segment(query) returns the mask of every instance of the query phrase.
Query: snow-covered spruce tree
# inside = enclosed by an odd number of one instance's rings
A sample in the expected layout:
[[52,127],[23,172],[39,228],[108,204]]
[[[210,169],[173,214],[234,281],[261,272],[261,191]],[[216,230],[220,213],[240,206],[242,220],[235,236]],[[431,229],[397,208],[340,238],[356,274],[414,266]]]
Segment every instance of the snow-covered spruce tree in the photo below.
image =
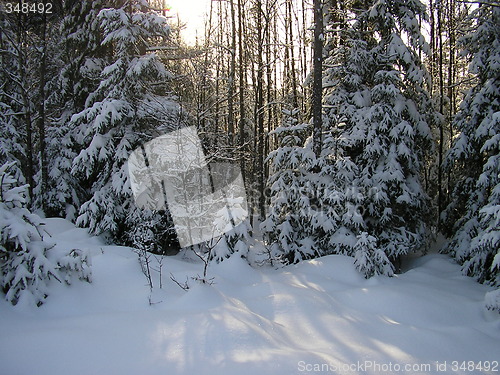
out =
[[9,162],[17,162],[10,167],[11,172],[21,183],[33,176],[33,153],[34,133],[32,121],[32,113],[34,109],[29,88],[31,84],[28,57],[31,59],[31,46],[23,41],[27,33],[26,28],[28,27],[25,20],[18,19],[15,15],[0,11],[0,138],[0,165]]
[[[239,253],[241,257],[246,257],[249,249],[250,235],[250,225],[249,220],[242,220],[248,216],[248,211],[242,207],[242,196],[235,198],[225,198],[231,208],[231,213],[225,208],[221,210],[217,213],[217,218],[214,226],[221,232],[226,231],[219,240],[215,239],[208,242],[207,244],[209,247],[213,241],[217,243],[210,251],[209,260],[214,260],[220,262],[229,257],[234,253]],[[230,229],[226,227],[227,223],[233,223],[236,222],[241,222]]]
[[266,218],[261,225],[261,230],[266,239],[271,262],[278,261],[285,263],[294,263],[304,259],[308,259],[322,255],[317,245],[319,233],[314,232],[312,220],[316,220],[318,216],[314,206],[315,176],[313,169],[316,163],[316,159],[311,147],[303,146],[310,128],[309,124],[298,124],[293,111],[284,111],[284,125],[276,129],[272,134],[278,138],[280,148],[270,153],[268,160],[272,173],[267,182],[270,193],[270,207]]
[[179,126],[178,107],[167,94],[166,80],[170,77],[156,53],[149,51],[150,47],[169,37],[168,21],[150,9],[145,1],[133,0],[110,2],[117,7],[100,10],[97,20],[102,36],[101,45],[107,49],[106,56],[98,61],[86,60],[90,70],[96,64],[103,68],[98,77],[100,81],[98,87],[88,95],[83,110],[71,117],[71,126],[77,127],[76,142],[85,145],[73,162],[72,172],[88,185],[91,196],[80,208],[77,224],[89,227],[92,233],[109,232],[119,243],[132,243],[133,231],[142,220],[151,220],[161,213],[153,211],[142,211],[135,206],[129,182],[126,161],[131,151],[164,132]]
[[43,240],[42,234],[41,221],[39,216],[31,213],[26,207],[27,185],[17,186],[17,181],[10,172],[14,163],[5,163],[0,168],[0,266],[1,284],[6,299],[14,305],[22,298],[31,299],[37,305],[42,304],[47,295],[47,282],[52,278],[57,278],[56,266],[47,259],[46,254],[49,247]]
[[88,188],[71,173],[72,163],[83,147],[76,142],[76,124],[70,121],[73,114],[78,113],[85,109],[85,105],[88,95],[98,88],[100,74],[105,65],[108,48],[101,45],[102,35],[99,22],[97,16],[107,3],[103,0],[95,1],[69,1],[64,3],[65,16],[60,23],[58,34],[58,49],[56,61],[58,66],[58,73],[48,84],[48,92],[47,107],[51,114],[50,119],[50,124],[47,130],[47,157],[50,167],[48,175],[48,186],[45,199],[46,214],[65,217],[74,220],[82,201],[85,200]]
[[[268,238],[268,246],[272,257],[276,258],[281,256],[285,262],[297,262],[301,260],[333,253],[350,255],[354,254],[358,235],[364,223],[359,211],[362,195],[355,184],[355,179],[358,175],[358,168],[349,157],[344,156],[341,127],[333,127],[336,123],[327,117],[323,118],[323,142],[321,156],[317,159],[313,153],[311,138],[307,138],[309,126],[297,124],[295,113],[286,112],[283,127],[274,131],[280,140],[280,148],[269,156],[274,173],[268,181],[272,195],[269,214],[262,227]],[[338,105],[344,101],[344,92],[339,90],[332,94],[325,108]],[[337,19],[333,20],[333,12],[326,12],[326,27],[337,28]],[[330,40],[325,47],[325,53],[333,48]],[[323,86],[328,88],[329,80],[325,79]]]
[[270,260],[279,260],[285,264],[334,253],[352,255],[362,221],[358,208],[361,196],[354,185],[354,179],[357,174],[357,167],[347,158],[338,157],[340,150],[336,141],[338,134],[325,132],[321,157],[316,158],[312,148],[313,143],[310,134],[310,124],[298,124],[294,112],[285,112],[284,125],[274,131],[279,141],[280,147],[269,156],[273,173],[267,182],[271,193],[270,206],[266,220],[261,224],[261,229],[266,238]]
[[[500,27],[500,7],[482,3],[470,16],[475,26],[472,32],[462,38],[460,42],[464,49],[464,53],[471,58],[470,72],[476,76],[476,84],[467,92],[454,121],[454,126],[459,133],[447,157],[447,165],[457,173],[459,177],[455,184],[454,196],[462,199],[451,203],[442,216],[453,229],[453,236],[446,249],[462,264],[464,273],[477,278],[479,282],[500,286],[500,119]],[[489,298],[497,304],[490,303],[490,308],[500,310],[498,299]]]
[[[366,48],[367,43],[356,36],[356,30],[346,27],[343,33],[328,32],[329,37],[325,45],[326,58],[325,63],[326,68],[323,77],[323,86],[325,90],[325,95],[323,103],[324,111],[324,135],[322,155],[324,163],[320,173],[328,177],[330,182],[321,195],[325,206],[331,211],[328,215],[332,227],[336,228],[327,245],[333,253],[342,254],[352,256],[356,255],[357,249],[361,249],[358,239],[366,226],[362,215],[364,209],[365,191],[361,191],[358,186],[359,168],[350,155],[351,145],[345,134],[346,126],[363,121],[364,113],[357,110],[356,101],[361,101],[367,90],[367,85],[364,80],[371,65],[371,60]],[[327,29],[336,29],[338,20],[327,17]],[[369,268],[357,261],[356,265],[362,273]],[[336,13],[326,12],[331,16]],[[375,264],[371,259],[371,264]]]
[[362,232],[357,238],[354,248],[354,264],[357,269],[367,277],[369,277],[380,274],[389,275],[393,273],[393,266],[388,259],[386,254],[377,246],[377,239],[374,237],[369,235],[365,232]]
[[[6,98],[8,94],[3,91],[4,84],[0,89],[0,164],[3,164],[9,161],[18,161],[23,158],[24,150],[22,146],[21,135],[18,130],[18,123],[15,117],[16,110]],[[17,163],[11,167],[12,172],[17,180],[24,181],[23,174]],[[0,77],[4,76],[3,75],[0,70]],[[1,81],[5,82],[1,77]]]
[[[213,218],[213,228],[216,233],[223,233],[220,237],[209,241],[206,244],[210,251],[208,258],[217,262],[222,261],[237,252],[240,256],[245,257],[247,256],[250,244],[250,233],[251,229],[250,225],[248,207],[244,195],[243,179],[239,180],[241,184],[235,183],[237,178],[241,176],[241,170],[239,166],[220,161],[220,162],[209,163],[211,192],[223,192],[221,199],[222,207],[218,209]],[[208,156],[210,161],[213,156],[217,157],[216,153]],[[208,209],[213,211],[213,205],[209,204]]]
[[[355,23],[346,29],[340,39],[343,43],[333,50],[326,63],[325,86],[329,88],[324,101],[330,131],[336,132],[333,148],[341,150],[333,157],[348,160],[356,165],[357,175],[353,182],[353,186],[361,196],[363,223],[352,223],[375,240],[363,241],[371,247],[375,244],[380,251],[363,250],[361,242],[355,248],[357,252],[363,251],[376,257],[370,261],[376,268],[367,268],[358,264],[358,268],[368,270],[367,275],[374,273],[392,274],[392,267],[388,266],[388,260],[395,263],[400,256],[423,246],[425,231],[425,216],[427,199],[419,180],[423,153],[429,143],[430,135],[428,125],[429,114],[434,112],[426,87],[427,74],[417,52],[427,47],[420,32],[418,17],[425,16],[425,6],[416,0],[380,0],[370,5],[365,2],[365,8],[358,11]],[[363,235],[358,240],[370,238]]]
[[37,215],[30,212],[26,207],[27,185],[19,185],[13,175],[14,163],[5,163],[0,168],[0,285],[7,301],[15,305],[22,300],[28,304],[41,305],[47,296],[48,290],[48,284],[51,279],[64,280],[69,284],[74,275],[83,280],[90,281],[91,276],[87,256],[81,251],[75,248],[68,254],[52,260],[49,254],[51,246],[44,241],[43,234],[42,219]]
[[[46,150],[45,143],[47,136],[47,127],[51,113],[47,104],[48,84],[58,68],[52,58],[57,47],[55,43],[57,36],[58,23],[60,19],[59,5],[55,4],[50,14],[43,14],[35,12],[22,13],[16,12],[0,12],[0,44],[2,85],[1,90],[4,98],[0,101],[8,105],[1,110],[5,114],[2,119],[5,125],[5,134],[13,136],[6,142],[16,146],[14,152],[10,152],[7,160],[18,161],[15,168],[19,168],[29,184],[29,203],[31,207],[44,208],[47,176]],[[6,146],[3,150],[10,150]]]
[[[325,254],[333,253],[353,256],[356,251],[357,238],[365,226],[362,214],[365,196],[358,186],[359,167],[349,158],[345,156],[345,150],[342,143],[342,131],[331,127],[330,131],[324,132],[323,143],[319,174],[321,183],[317,188],[318,204],[323,215],[323,225],[326,235],[322,238],[321,245]],[[331,124],[326,117],[324,123],[327,127]]]

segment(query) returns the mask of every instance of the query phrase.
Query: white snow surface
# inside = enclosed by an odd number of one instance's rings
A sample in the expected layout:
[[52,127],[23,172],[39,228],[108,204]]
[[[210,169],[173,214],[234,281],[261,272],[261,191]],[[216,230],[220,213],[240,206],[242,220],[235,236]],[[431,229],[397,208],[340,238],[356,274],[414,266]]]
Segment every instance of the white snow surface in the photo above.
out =
[[[53,282],[48,299],[42,307],[12,306],[6,301],[0,301],[0,375],[99,375],[112,374],[127,375],[218,374],[279,375],[324,373],[332,374],[496,374],[500,371],[453,371],[452,361],[500,361],[500,315],[484,308],[484,295],[491,289],[461,275],[460,268],[446,256],[435,254],[416,259],[406,273],[392,277],[374,277],[366,281],[354,268],[353,259],[345,256],[329,256],[276,270],[269,267],[253,268],[237,254],[219,264],[209,265],[208,276],[213,278],[213,285],[202,285],[190,278],[203,273],[202,263],[184,259],[182,254],[163,259],[163,289],[158,288],[158,275],[154,280],[155,289],[151,293],[134,252],[128,247],[108,246],[63,219],[47,219],[47,229],[59,247],[86,249],[92,254],[93,284],[75,282],[70,286]],[[181,283],[189,280],[190,290],[184,291],[169,279],[171,274]]]

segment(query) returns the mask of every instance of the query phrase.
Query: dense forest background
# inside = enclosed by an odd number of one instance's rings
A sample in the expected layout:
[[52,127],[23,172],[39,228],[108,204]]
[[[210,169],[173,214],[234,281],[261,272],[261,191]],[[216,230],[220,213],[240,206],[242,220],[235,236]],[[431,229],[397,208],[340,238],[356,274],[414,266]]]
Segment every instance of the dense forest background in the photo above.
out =
[[[0,248],[4,290],[13,289],[18,280],[12,271],[21,263],[32,264],[29,256],[20,262],[19,253],[27,254],[40,223],[29,211],[43,215],[65,217],[97,234],[106,234],[110,240],[160,254],[178,247],[169,213],[136,208],[125,165],[131,151],[159,135],[184,126],[196,126],[209,161],[237,163],[243,172],[249,205],[249,221],[226,234],[223,248],[199,244],[198,252],[219,261],[236,251],[245,252],[256,237],[265,243],[267,263],[286,264],[334,253],[354,256],[357,268],[367,276],[399,272],[401,255],[425,250],[439,232],[449,239],[444,250],[462,264],[464,273],[492,286],[500,286],[500,153],[500,5],[495,1],[430,0],[427,4],[416,0],[236,0],[211,1],[204,36],[194,46],[183,43],[181,21],[170,17],[163,0],[52,1],[51,13],[23,10],[23,2],[10,2],[21,11],[7,12],[7,2],[2,3],[0,18],[0,162],[2,166],[2,244]],[[18,221],[32,228],[22,233],[11,225],[15,208]]]

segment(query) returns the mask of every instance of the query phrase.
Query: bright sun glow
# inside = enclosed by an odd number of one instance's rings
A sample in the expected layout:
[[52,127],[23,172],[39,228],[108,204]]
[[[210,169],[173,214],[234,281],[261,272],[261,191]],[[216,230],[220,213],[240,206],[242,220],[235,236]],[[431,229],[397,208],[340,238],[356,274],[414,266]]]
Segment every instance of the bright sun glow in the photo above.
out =
[[194,44],[197,36],[202,39],[204,32],[204,16],[209,8],[210,0],[164,0],[166,6],[170,8],[168,14],[174,17],[179,16],[181,21],[186,24],[186,28],[181,32],[186,42],[190,44]]

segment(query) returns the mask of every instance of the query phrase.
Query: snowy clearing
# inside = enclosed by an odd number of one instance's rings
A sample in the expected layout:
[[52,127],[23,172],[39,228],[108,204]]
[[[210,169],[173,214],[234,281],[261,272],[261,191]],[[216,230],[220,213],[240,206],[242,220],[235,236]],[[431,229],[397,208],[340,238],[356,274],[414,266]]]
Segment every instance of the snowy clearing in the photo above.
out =
[[[365,280],[354,268],[352,259],[344,256],[330,256],[277,270],[266,268],[253,269],[237,254],[222,263],[209,266],[209,277],[214,277],[214,285],[208,286],[189,280],[191,288],[187,293],[170,280],[170,273],[180,282],[202,273],[202,264],[183,260],[181,255],[163,259],[163,289],[158,289],[158,278],[152,296],[134,252],[130,248],[103,245],[98,238],[89,237],[86,232],[61,219],[48,219],[48,229],[60,248],[88,249],[92,256],[93,284],[75,283],[71,286],[54,283],[50,296],[42,307],[12,306],[4,301],[0,301],[0,375],[18,375],[189,374],[259,374],[280,375],[321,373],[352,374],[500,374],[500,366],[493,361],[500,361],[500,314],[484,309],[484,294],[492,289],[461,275],[459,266],[444,255],[429,255],[414,261],[410,271],[392,278],[380,277]],[[477,369],[480,361],[491,366],[489,371]],[[474,370],[463,366],[462,361],[474,361]]]

